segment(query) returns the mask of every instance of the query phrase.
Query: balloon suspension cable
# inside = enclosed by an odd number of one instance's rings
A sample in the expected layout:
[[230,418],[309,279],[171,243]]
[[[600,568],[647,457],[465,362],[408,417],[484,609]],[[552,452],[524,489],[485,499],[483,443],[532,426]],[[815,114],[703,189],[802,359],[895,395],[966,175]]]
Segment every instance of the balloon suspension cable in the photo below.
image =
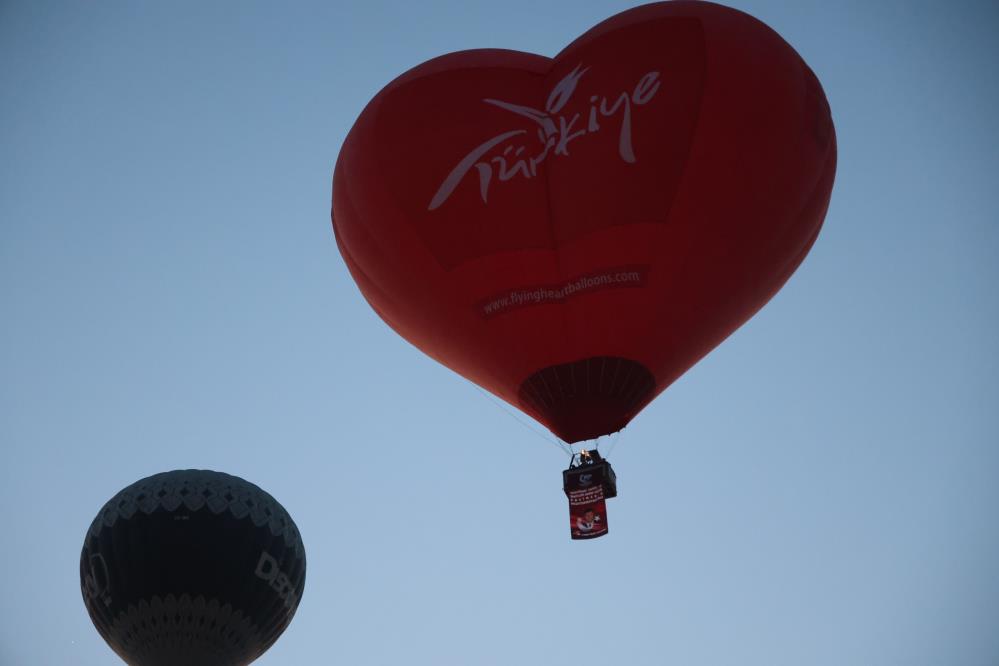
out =
[[615,449],[621,438],[621,430],[614,433],[606,435],[610,442],[606,451],[602,453],[599,448],[601,443],[600,437],[580,442],[581,446],[580,450],[577,452],[571,443],[569,446],[569,450],[572,463],[582,463],[589,459],[591,451],[599,453],[603,458],[607,458],[611,452]]
[[619,430],[611,435],[611,441],[607,449],[605,457],[610,455],[611,452],[615,449],[617,445],[621,440],[622,430]]
[[507,408],[493,396],[478,386],[473,384],[474,388],[481,393],[504,412],[538,437],[557,446],[572,459],[574,455],[571,446],[564,443],[558,438],[550,438],[523,420]]

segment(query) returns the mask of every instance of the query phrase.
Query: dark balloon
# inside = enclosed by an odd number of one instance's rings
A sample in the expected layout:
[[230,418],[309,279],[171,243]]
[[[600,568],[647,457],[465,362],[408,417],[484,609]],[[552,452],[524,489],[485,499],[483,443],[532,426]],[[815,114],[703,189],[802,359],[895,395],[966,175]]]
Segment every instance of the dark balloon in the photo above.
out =
[[123,489],[102,508],[87,532],[80,563],[82,595],[95,627],[116,653],[133,666],[237,666],[250,663],[270,647],[291,621],[304,589],[306,565],[304,546],[294,521],[275,499],[252,483],[224,473],[198,470],[178,470],[147,477]]
[[630,9],[595,26],[553,58],[507,50],[474,50],[444,55],[415,67],[387,85],[364,109],[344,142],[333,178],[333,224],[339,249],[368,303],[394,330],[430,356],[532,416],[570,443],[621,430],[642,408],[761,308],[791,276],[817,238],[830,199],[836,164],[835,132],[822,86],[800,56],[773,30],[745,13],[706,2],[661,2]]

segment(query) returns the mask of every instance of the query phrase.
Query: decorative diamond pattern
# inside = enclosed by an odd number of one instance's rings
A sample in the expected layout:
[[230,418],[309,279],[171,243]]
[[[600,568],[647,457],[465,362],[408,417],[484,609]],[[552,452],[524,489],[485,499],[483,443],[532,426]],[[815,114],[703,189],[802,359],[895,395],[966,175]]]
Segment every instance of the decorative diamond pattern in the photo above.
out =
[[220,473],[196,470],[179,470],[154,475],[128,486],[107,502],[90,528],[90,534],[95,537],[102,526],[112,527],[119,519],[129,520],[138,512],[151,514],[161,507],[172,512],[183,506],[192,512],[206,508],[216,515],[228,510],[237,520],[248,516],[256,527],[267,526],[274,536],[282,535],[289,545],[297,542],[300,538],[285,510],[266,492],[254,485],[241,479]]

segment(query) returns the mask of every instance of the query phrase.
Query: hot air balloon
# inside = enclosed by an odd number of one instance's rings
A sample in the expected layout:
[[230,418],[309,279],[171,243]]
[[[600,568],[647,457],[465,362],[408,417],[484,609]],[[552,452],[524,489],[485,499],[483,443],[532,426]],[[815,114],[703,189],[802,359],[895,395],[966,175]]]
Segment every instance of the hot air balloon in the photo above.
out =
[[87,531],[80,562],[81,584],[85,605],[100,635],[123,660],[135,666],[240,666],[254,661],[277,640],[294,616],[304,589],[306,563],[304,546],[294,521],[275,499],[252,483],[224,473],[199,470],[179,470],[149,476],[121,490],[104,505]]
[[509,50],[481,49],[448,54],[418,65],[384,87],[363,110],[342,146],[334,173],[332,215],[337,246],[366,300],[390,327],[425,353],[539,421],[567,443],[591,440],[624,428],[649,402],[761,308],[796,270],[817,237],[830,199],[836,163],[835,134],[823,88],[799,55],[773,30],[747,14],[715,4],[679,1],[649,4],[623,12],[593,27],[553,58]]

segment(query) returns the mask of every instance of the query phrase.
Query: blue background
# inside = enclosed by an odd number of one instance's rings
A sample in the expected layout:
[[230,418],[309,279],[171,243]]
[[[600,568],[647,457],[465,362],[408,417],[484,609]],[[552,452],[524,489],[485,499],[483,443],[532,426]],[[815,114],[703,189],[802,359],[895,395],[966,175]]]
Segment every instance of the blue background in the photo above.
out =
[[296,620],[260,664],[570,665],[577,664],[984,666],[999,664],[999,215],[995,201],[999,172],[999,6],[992,2],[735,2],[772,26],[802,54],[825,86],[837,128],[841,161],[826,226],[803,266],[765,309],[667,391],[623,432],[610,456],[619,474],[620,496],[609,504],[611,535],[589,543],[570,542],[560,472],[567,461],[546,432],[415,350],[387,328],[365,304],[338,254],[329,223],[330,177],[340,143],[365,102],[397,74],[435,55],[466,48],[503,47],[552,55],[595,23],[632,5],[597,0],[316,3],[215,2],[0,2],[0,365],[0,665],[85,666],[118,663],[92,627],[80,597],[77,562],[85,530],[103,502],[125,485],[160,470],[191,467],[225,470],[260,484],[286,506],[302,530],[310,560],[306,590]]

